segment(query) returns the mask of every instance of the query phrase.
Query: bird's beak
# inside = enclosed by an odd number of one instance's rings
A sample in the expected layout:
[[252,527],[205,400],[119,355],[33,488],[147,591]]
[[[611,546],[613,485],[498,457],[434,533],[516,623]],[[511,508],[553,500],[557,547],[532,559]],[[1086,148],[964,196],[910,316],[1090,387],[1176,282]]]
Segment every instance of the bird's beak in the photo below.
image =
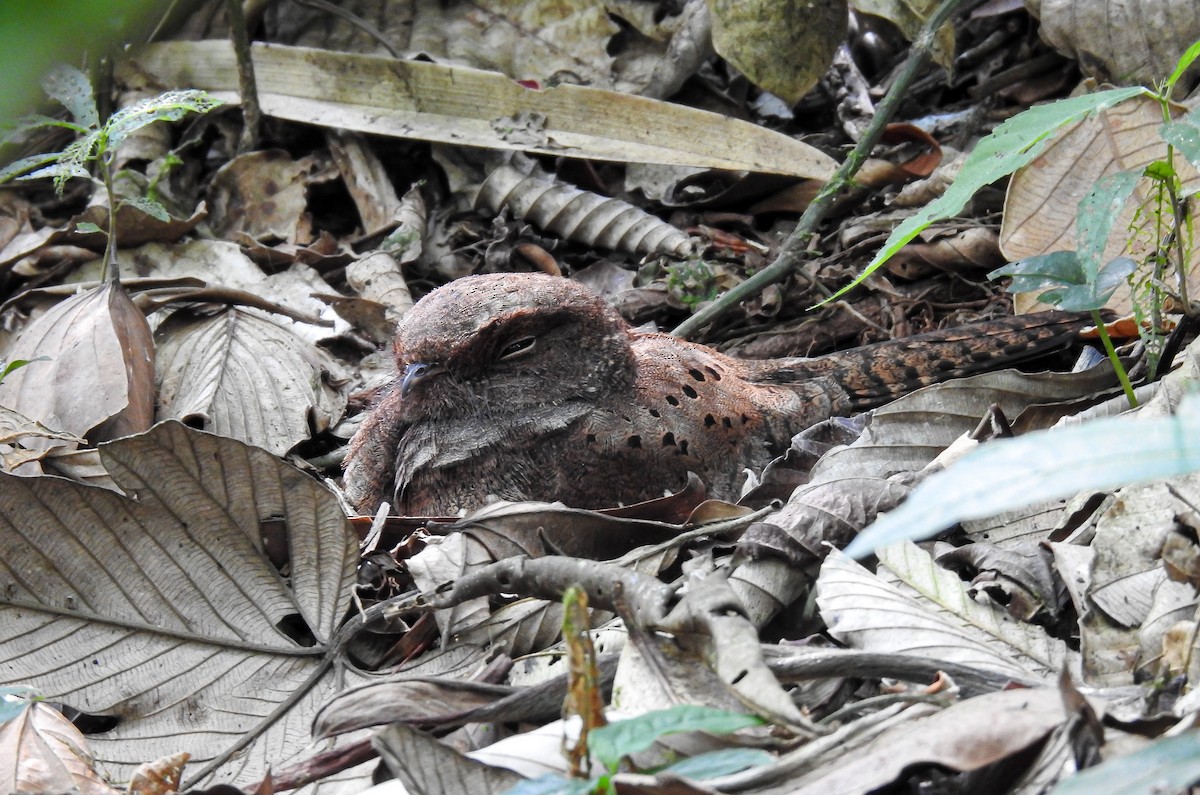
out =
[[417,362],[406,366],[402,374],[400,385],[400,393],[402,397],[408,395],[414,385],[425,378],[438,372],[442,372],[443,367],[426,363]]

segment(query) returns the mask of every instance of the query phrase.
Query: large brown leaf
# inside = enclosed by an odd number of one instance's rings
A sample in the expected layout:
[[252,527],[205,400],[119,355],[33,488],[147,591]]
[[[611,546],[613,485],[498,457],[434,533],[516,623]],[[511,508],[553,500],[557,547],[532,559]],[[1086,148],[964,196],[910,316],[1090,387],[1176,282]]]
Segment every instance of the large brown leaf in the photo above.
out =
[[348,605],[358,546],[335,497],[323,485],[264,451],[171,422],[100,447],[102,461],[128,497],[56,478],[0,477],[0,660],[0,680],[36,687],[48,697],[86,712],[118,718],[117,727],[92,739],[97,760],[117,779],[127,779],[140,763],[184,749],[203,764],[242,747],[237,761],[221,769],[221,778],[249,782],[304,749],[315,708],[337,688],[327,666],[333,634]]
[[48,357],[48,361],[35,362],[14,372],[0,386],[0,403],[52,429],[100,441],[146,430],[154,420],[154,343],[144,316],[133,304],[119,283],[108,282],[58,303],[25,328],[5,356],[9,360]]

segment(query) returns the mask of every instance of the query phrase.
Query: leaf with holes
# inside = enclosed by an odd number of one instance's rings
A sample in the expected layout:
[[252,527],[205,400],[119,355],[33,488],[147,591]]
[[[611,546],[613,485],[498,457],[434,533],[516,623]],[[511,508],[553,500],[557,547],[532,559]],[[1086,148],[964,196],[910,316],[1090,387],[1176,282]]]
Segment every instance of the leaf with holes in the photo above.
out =
[[221,770],[221,779],[248,782],[304,749],[315,708],[338,688],[328,672],[332,638],[348,604],[357,556],[357,542],[333,494],[317,481],[262,450],[170,422],[101,446],[99,456],[127,497],[60,479],[0,476],[0,660],[0,681],[37,687],[49,699],[117,721],[115,728],[91,739],[97,762],[117,779],[128,779],[138,764],[186,748],[202,766],[236,753],[236,761]]

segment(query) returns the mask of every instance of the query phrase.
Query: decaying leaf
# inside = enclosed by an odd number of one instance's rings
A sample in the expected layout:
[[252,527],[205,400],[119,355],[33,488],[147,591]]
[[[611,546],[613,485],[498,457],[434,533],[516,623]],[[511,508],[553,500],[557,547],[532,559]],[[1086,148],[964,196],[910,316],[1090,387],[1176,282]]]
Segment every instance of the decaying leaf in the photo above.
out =
[[27,698],[15,714],[0,724],[0,790],[9,793],[32,793],[69,792],[84,795],[116,795],[117,791],[105,783],[95,766],[86,738],[61,712],[46,704]]
[[845,37],[848,19],[847,0],[792,0],[788,2],[773,0],[708,0],[713,22],[713,43],[717,52],[741,71],[755,84],[777,95],[791,105],[797,103],[816,83],[829,67],[835,50]]
[[[131,498],[55,478],[0,477],[0,620],[7,629],[0,638],[3,680],[40,688],[46,697],[92,714],[116,718],[116,728],[91,738],[95,755],[112,777],[126,780],[142,762],[186,748],[203,766],[241,747],[238,763],[221,768],[224,779],[248,782],[306,747],[309,721],[319,703],[339,687],[325,667],[335,629],[346,613],[358,546],[335,497],[316,480],[259,449],[170,423],[99,447],[105,466]],[[284,532],[269,539],[265,519],[281,519]]]
[[239,439],[282,455],[299,442],[339,421],[345,406],[345,396],[331,385],[341,370],[328,354],[293,335],[289,329],[258,314],[231,307],[214,315],[202,316],[180,311],[161,324],[155,334],[159,342],[159,400],[161,417],[183,419],[221,435]]
[[1101,82],[1150,85],[1172,72],[1179,58],[1190,45],[1200,37],[1200,5],[1166,0],[1027,0],[1026,4],[1041,20],[1040,36],[1061,52],[1078,60],[1083,72]]
[[[822,179],[832,175],[834,161],[816,149],[790,137],[733,118],[668,103],[587,87],[563,84],[539,90],[527,88],[505,75],[430,63],[280,46],[254,45],[254,57],[259,96],[264,112],[280,118],[371,133],[466,145],[623,162],[647,162],[785,174]],[[124,67],[166,83],[191,85],[224,100],[236,101],[237,75],[233,51],[227,41],[211,41],[152,44]],[[511,137],[512,120],[521,112],[540,115],[547,123],[536,137]]]
[[146,430],[154,420],[154,345],[146,319],[119,283],[109,282],[60,302],[30,324],[6,353],[6,359],[34,359],[45,355],[50,361],[33,363],[12,373],[0,385],[0,403],[55,430],[100,441]]

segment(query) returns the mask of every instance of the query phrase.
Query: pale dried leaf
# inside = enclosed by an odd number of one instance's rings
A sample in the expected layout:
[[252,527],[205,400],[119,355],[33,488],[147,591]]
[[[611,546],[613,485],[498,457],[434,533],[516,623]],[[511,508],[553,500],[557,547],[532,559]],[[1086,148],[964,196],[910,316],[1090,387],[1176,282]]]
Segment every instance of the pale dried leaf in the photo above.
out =
[[115,795],[116,791],[107,785],[97,771],[86,738],[61,712],[43,703],[28,701],[12,720],[0,723],[0,791],[7,793],[34,793],[67,792],[83,795]]
[[234,243],[212,240],[194,240],[170,246],[150,244],[122,254],[140,273],[166,279],[197,279],[202,287],[223,288],[270,298],[270,302],[298,315],[334,322],[334,330],[303,322],[292,322],[280,316],[273,316],[276,322],[288,326],[293,334],[314,344],[325,341],[336,332],[348,326],[334,311],[313,295],[329,293],[329,284],[311,267],[296,262],[286,270],[268,275]]
[[156,334],[159,345],[160,417],[182,419],[216,433],[251,443],[282,455],[298,443],[339,420],[345,407],[345,396],[329,384],[341,369],[327,353],[292,334],[291,330],[253,312],[234,308],[200,318],[182,310],[160,324]]
[[[330,674],[319,675],[336,627],[346,613],[357,560],[357,540],[332,493],[314,479],[260,449],[165,422],[146,433],[102,445],[99,452],[116,482],[136,500],[55,478],[0,477],[0,607],[2,678],[38,687],[49,698],[91,713],[120,716],[117,727],[91,739],[96,756],[113,777],[126,780],[143,761],[177,751],[180,737],[198,762],[209,762],[247,738],[250,743],[222,776],[246,783],[303,750],[314,709],[339,686]],[[265,548],[263,521],[271,519],[286,529],[278,544]],[[312,644],[304,646],[283,628],[293,627]],[[38,528],[33,538],[20,528]]]
[[[372,235],[393,225],[401,204],[386,168],[365,137],[359,134],[340,130],[329,130],[326,137],[331,155],[339,171],[342,181],[354,202],[362,225],[363,235]],[[419,189],[414,187],[407,195],[420,197]]]
[[493,561],[518,556],[536,557],[551,554],[557,554],[601,560],[615,558],[640,545],[668,542],[686,529],[684,525],[612,516],[600,512],[566,507],[560,503],[516,502],[498,501],[475,511],[455,523],[434,526],[440,532],[465,534],[486,548]]
[[1038,12],[1041,22],[1040,34],[1045,41],[1061,52],[1079,61],[1082,71],[1100,81],[1126,85],[1133,84],[1152,85],[1171,74],[1179,58],[1190,45],[1200,37],[1200,4],[1170,0],[1040,0]]
[[1060,670],[1066,651],[1061,642],[1048,637],[1042,628],[1018,623],[1000,609],[974,602],[958,577],[935,566],[929,556],[907,541],[880,550],[880,560],[891,573],[874,575],[841,553],[831,553],[824,563],[817,584],[817,604],[832,636],[854,648],[883,652],[917,654],[1023,678],[1051,679]]
[[191,757],[190,753],[180,752],[140,765],[130,779],[126,795],[168,795],[179,791],[184,768]]
[[[821,179],[830,177],[836,164],[829,157],[802,142],[743,121],[651,99],[565,84],[534,91],[504,75],[423,62],[278,46],[257,45],[253,48],[259,99],[265,113],[284,119],[385,135],[553,155],[630,162],[652,162],[734,170],[749,170]],[[234,54],[228,42],[214,40],[149,45],[124,66],[168,84],[186,84],[206,90],[222,100],[236,101],[238,81]],[[536,140],[509,140],[510,121],[521,112],[537,114],[548,121]]]
[[[396,258],[384,251],[377,251],[356,262],[349,264],[346,269],[347,283],[364,298],[385,305],[393,325],[414,303],[414,299]],[[419,252],[419,238],[416,244]]]
[[402,722],[412,725],[445,724],[451,720],[452,716],[486,706],[512,694],[514,689],[510,687],[455,679],[407,676],[372,682],[344,691],[322,706],[314,718],[312,732],[315,738],[324,738],[366,727]]
[[54,431],[22,414],[9,408],[0,406],[0,444],[11,444],[23,438],[31,436],[39,437],[51,440],[80,444],[84,443],[83,439],[75,435],[59,431]]
[[463,793],[503,792],[522,781],[521,776],[502,767],[483,763],[463,755],[429,735],[398,722],[379,733],[372,741],[391,772],[407,787],[407,791],[427,795],[456,795]]
[[146,429],[153,420],[154,392],[154,348],[144,316],[133,306],[121,285],[109,282],[60,302],[28,325],[6,353],[7,360],[48,357],[50,361],[32,362],[9,375],[0,386],[0,403],[56,430],[82,437],[107,423],[105,439]]

